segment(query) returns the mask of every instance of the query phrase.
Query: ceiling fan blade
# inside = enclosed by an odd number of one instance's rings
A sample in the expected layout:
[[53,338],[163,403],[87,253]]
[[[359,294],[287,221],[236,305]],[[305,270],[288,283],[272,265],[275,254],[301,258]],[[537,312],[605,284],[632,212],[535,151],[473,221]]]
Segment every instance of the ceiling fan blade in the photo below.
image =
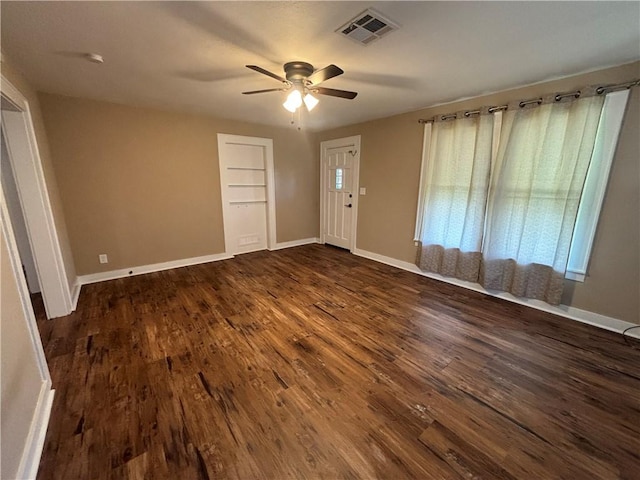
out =
[[275,79],[284,83],[288,83],[286,79],[280,76],[262,68],[258,66],[254,65],[246,65],[246,67],[255,71],[271,77]]
[[253,91],[241,92],[246,95],[247,95],[263,93],[278,91],[285,91],[288,89],[280,88],[274,88],[272,89],[266,89]]
[[348,99],[353,99],[359,94],[356,92],[354,92],[321,87],[312,87],[311,90],[314,93]]
[[345,72],[335,65],[332,64],[322,69],[316,71],[312,74],[307,79],[312,85],[316,85],[334,77],[341,75]]

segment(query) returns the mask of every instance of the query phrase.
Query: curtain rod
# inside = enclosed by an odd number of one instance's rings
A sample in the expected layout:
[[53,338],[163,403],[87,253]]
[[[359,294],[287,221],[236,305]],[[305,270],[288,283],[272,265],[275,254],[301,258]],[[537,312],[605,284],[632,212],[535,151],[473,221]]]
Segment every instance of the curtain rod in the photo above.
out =
[[[640,84],[640,79],[632,81],[618,84],[599,86],[595,90],[598,95],[620,89],[629,89]],[[555,97],[555,101],[560,101],[564,98],[572,97],[579,98],[581,94],[580,90],[562,94],[557,94]],[[524,100],[519,103],[520,107],[535,103],[539,104],[542,103],[542,98],[538,97],[530,100]],[[488,108],[488,112],[491,113],[502,110],[507,110],[508,106],[506,105],[502,105],[500,106],[493,106]],[[457,118],[457,114],[453,113],[439,116],[440,120],[445,120]],[[480,114],[480,109],[465,111],[464,114],[465,117]],[[426,119],[418,119],[419,124],[433,123],[435,118]]]

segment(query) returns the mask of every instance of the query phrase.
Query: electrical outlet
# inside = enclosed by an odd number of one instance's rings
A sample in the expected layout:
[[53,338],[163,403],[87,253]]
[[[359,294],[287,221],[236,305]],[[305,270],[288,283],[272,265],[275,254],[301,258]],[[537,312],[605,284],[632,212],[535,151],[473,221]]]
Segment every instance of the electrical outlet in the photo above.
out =
[[99,262],[102,264],[107,264],[108,262],[108,258],[107,254],[100,254],[99,257]]
[[366,195],[366,187],[360,187],[359,190],[359,194],[362,195]]

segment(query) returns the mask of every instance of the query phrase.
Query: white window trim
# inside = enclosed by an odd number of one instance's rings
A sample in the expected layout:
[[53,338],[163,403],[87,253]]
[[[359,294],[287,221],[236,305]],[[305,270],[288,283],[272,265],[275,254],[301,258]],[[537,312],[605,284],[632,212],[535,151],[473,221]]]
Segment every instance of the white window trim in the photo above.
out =
[[607,94],[605,98],[597,133],[592,157],[583,188],[583,193],[578,210],[565,278],[581,282],[585,280],[594,239],[606,191],[608,180],[629,95],[629,90],[624,90]]
[[417,246],[421,236],[424,213],[424,194],[426,186],[426,182],[427,164],[429,156],[431,143],[432,123],[430,122],[424,125],[423,143],[421,167],[420,175],[419,190],[416,218],[414,237],[414,244]]

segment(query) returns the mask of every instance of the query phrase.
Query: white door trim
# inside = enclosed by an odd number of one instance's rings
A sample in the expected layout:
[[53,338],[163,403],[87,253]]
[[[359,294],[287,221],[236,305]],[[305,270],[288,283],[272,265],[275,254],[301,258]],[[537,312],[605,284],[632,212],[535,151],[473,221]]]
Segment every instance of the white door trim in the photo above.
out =
[[[30,340],[35,356],[41,384],[40,392],[18,469],[17,478],[35,478],[44,444],[46,429],[48,425],[53,397],[52,382],[31,302],[27,284],[22,272],[22,266],[3,191],[0,185],[0,230],[7,243],[9,259],[13,275],[16,281],[21,303],[24,320],[26,324]],[[3,319],[9,321],[22,321],[19,319]]]
[[[225,186],[226,172],[222,161],[224,149],[226,144],[233,144],[259,146],[264,147],[266,166],[267,218],[267,249],[272,250],[276,248],[276,220],[275,197],[275,180],[273,146],[273,140],[268,138],[254,137],[217,133],[218,145],[218,156],[220,175],[220,185],[223,216],[223,225],[226,225],[230,214],[228,211],[228,202],[226,198],[226,190]],[[233,256],[229,249],[232,240],[226,228],[223,228],[225,241],[225,255]]]
[[334,148],[348,147],[352,147],[354,152],[353,161],[353,196],[352,219],[349,252],[353,252],[356,247],[357,226],[359,198],[359,170],[361,146],[361,136],[357,135],[348,137],[320,142],[320,153],[320,243],[324,244],[326,235],[324,230],[326,215],[326,167],[325,160],[327,150]]
[[37,353],[38,366],[41,374],[42,380],[51,383],[51,380],[44,352],[33,309],[31,302],[27,284],[22,272],[22,267],[13,230],[7,208],[4,193],[0,185],[0,214],[2,235],[6,238],[11,265],[21,299],[22,308],[29,332],[32,345]]
[[73,312],[73,303],[70,288],[70,283],[67,277],[43,171],[28,101],[3,75],[1,81],[1,93],[21,111],[2,111],[2,121],[6,144],[26,222],[27,229],[33,252],[47,317],[52,318],[63,316]]

